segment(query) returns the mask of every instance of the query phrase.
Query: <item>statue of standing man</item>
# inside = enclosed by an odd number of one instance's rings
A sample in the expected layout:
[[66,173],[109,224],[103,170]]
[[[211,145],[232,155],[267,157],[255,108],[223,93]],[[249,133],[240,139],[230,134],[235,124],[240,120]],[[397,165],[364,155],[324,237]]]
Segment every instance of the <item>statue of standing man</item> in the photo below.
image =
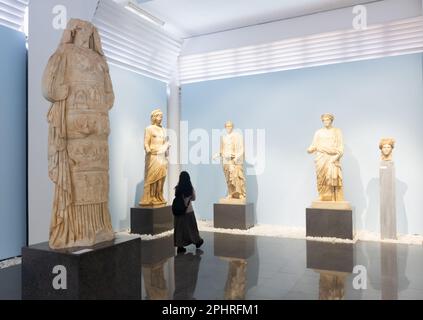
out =
[[170,146],[166,132],[162,125],[163,114],[160,108],[151,112],[151,125],[145,129],[144,145],[145,153],[145,168],[144,193],[139,204],[142,206],[162,206],[167,204],[163,194],[164,185],[167,173],[168,163],[167,157],[168,157]]
[[[340,161],[344,152],[343,138],[341,130],[333,127],[334,116],[331,114],[323,114],[321,117],[324,127],[316,131],[312,144],[308,149],[308,153],[316,155],[315,160],[317,183],[317,187],[319,195],[318,201],[313,202],[312,207],[332,207],[341,209],[343,205],[347,210],[350,207],[348,202],[344,201],[342,171]],[[333,202],[339,204],[334,206]]]
[[244,144],[242,135],[233,131],[234,124],[230,121],[227,121],[225,125],[226,133],[228,134],[221,136],[220,151],[219,155],[222,160],[223,169],[227,185],[228,194],[226,198],[221,199],[220,203],[239,204],[246,204],[246,191],[244,170],[243,166],[244,160]]

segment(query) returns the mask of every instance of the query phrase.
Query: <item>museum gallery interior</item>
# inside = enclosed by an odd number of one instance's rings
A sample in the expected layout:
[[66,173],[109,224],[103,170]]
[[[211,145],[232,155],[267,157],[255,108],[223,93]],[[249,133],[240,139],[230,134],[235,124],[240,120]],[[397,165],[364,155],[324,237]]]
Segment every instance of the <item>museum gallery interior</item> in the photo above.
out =
[[423,300],[423,216],[421,211],[423,114],[423,1],[419,0],[104,0],[0,0],[0,300],[72,299],[203,300]]

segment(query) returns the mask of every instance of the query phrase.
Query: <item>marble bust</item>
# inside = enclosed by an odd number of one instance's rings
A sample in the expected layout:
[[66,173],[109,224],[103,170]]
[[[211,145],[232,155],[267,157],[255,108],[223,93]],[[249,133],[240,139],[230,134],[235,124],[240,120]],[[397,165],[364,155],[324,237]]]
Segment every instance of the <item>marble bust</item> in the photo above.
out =
[[226,198],[220,199],[219,203],[234,204],[246,204],[246,181],[244,173],[244,144],[242,135],[240,133],[233,131],[234,127],[233,123],[230,120],[225,123],[226,134],[221,137],[220,146],[220,153],[215,157],[220,157],[227,186],[227,194]]
[[318,200],[313,202],[312,207],[317,208],[350,209],[349,203],[344,200],[342,171],[341,164],[341,159],[344,153],[343,136],[340,129],[333,127],[334,116],[331,114],[323,114],[321,117],[324,127],[316,131],[311,145],[307,150],[308,153],[315,154],[315,165],[317,181],[317,188],[319,196]]
[[379,148],[381,151],[381,160],[384,161],[392,161],[392,154],[395,144],[395,140],[392,138],[382,138],[379,144]]
[[145,159],[144,182],[144,191],[139,203],[142,206],[147,206],[152,207],[163,206],[167,204],[163,194],[165,181],[167,175],[169,150],[170,146],[165,128],[162,127],[163,113],[159,108],[151,112],[151,125],[145,129],[144,140]]

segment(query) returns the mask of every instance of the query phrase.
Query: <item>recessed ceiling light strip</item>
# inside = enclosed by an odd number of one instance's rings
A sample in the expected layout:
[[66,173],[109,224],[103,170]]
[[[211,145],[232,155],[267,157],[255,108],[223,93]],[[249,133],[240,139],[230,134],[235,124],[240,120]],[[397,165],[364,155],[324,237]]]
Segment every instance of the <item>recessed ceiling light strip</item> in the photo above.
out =
[[26,9],[28,5],[28,0],[0,0],[0,25],[2,25],[15,30],[21,31],[23,30],[24,18]]
[[178,58],[181,50],[182,40],[176,39],[165,31],[160,25],[152,23],[111,0],[102,0],[99,4],[93,22],[98,28],[102,41],[105,54],[111,64],[133,71],[140,74],[166,82],[170,81],[173,71],[177,68]]
[[423,52],[423,17],[417,17],[369,27],[365,30],[345,30],[308,36],[245,47],[223,50],[200,54],[179,57],[179,73],[181,83],[188,83],[213,79],[225,78],[235,76],[248,75],[330,64],[419,52]]

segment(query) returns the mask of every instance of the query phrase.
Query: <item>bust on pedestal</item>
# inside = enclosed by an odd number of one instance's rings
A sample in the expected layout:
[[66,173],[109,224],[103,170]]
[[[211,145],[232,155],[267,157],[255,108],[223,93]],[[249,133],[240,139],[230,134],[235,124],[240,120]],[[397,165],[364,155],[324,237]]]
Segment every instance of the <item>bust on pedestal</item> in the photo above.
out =
[[306,232],[307,236],[322,237],[331,237],[353,239],[352,210],[350,204],[344,200],[342,171],[340,161],[344,153],[343,139],[341,130],[332,126],[334,118],[333,114],[323,114],[321,117],[324,127],[315,133],[313,141],[307,151],[308,153],[316,155],[315,159],[317,182],[317,186],[319,198],[312,203],[311,208],[306,208]]
[[226,180],[227,188],[227,197],[220,199],[219,203],[214,205],[214,226],[218,228],[245,229],[251,228],[254,224],[254,207],[252,203],[246,203],[246,181],[244,171],[244,144],[242,134],[233,131],[234,125],[230,120],[225,123],[226,134],[221,137],[220,152],[213,158],[220,158],[222,163],[224,175]]
[[396,208],[395,185],[395,166],[392,160],[392,152],[395,144],[395,140],[391,138],[382,138],[379,144],[379,149],[381,150],[380,175],[380,217],[381,239],[397,239],[396,220]]

